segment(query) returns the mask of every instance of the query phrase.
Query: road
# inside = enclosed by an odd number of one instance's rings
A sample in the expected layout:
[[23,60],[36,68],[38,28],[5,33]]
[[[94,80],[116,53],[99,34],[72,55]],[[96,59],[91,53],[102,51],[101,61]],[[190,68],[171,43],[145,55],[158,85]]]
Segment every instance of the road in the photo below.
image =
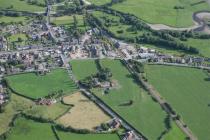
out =
[[80,86],[79,86],[78,82],[72,72],[71,67],[68,62],[70,61],[62,54],[61,53],[61,57],[65,67],[66,67],[68,74],[73,81],[77,84],[80,90],[83,93],[91,100],[97,104],[100,108],[112,117],[118,119],[122,121],[122,125],[126,130],[133,131],[134,133],[137,137],[137,139],[135,140],[147,140],[142,134],[129,124],[120,116],[116,113],[108,106],[103,102],[96,96]]

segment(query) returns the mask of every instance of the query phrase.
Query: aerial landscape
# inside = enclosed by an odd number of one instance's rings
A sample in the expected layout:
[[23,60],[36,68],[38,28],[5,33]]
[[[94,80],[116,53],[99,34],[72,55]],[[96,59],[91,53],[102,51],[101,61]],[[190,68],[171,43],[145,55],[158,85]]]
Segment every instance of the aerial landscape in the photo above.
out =
[[210,140],[210,0],[0,0],[0,140]]

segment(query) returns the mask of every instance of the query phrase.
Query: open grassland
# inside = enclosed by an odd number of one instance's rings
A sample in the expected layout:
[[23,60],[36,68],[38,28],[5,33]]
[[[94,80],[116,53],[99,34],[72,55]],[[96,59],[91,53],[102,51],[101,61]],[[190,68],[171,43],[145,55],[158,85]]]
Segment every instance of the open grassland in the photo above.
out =
[[[20,11],[35,12],[43,12],[45,11],[45,7],[43,7],[35,5],[28,4],[26,1],[22,0],[0,0],[0,10],[9,10]],[[41,1],[43,4],[44,0],[43,0],[38,0]]]
[[[207,2],[202,2],[199,0],[148,0],[126,0],[120,3],[116,4],[115,3],[112,7],[113,9],[126,13],[134,14],[134,15],[150,23],[154,23],[158,24],[158,23],[176,27],[186,27],[190,26],[194,24],[193,21],[192,16],[193,12],[204,10],[210,10],[210,8]],[[175,9],[175,6],[184,8],[185,9],[178,8],[180,9]]]
[[0,17],[0,23],[16,23],[23,22],[24,23],[26,22],[31,18],[23,16],[17,17],[2,16],[1,16]]
[[57,131],[58,137],[59,135],[60,140],[120,140],[118,135],[116,134],[79,134],[68,132]]
[[56,139],[53,133],[50,125],[45,123],[41,123],[35,122],[32,120],[28,120],[23,118],[19,118],[15,120],[15,125],[12,129],[10,134],[7,140],[56,140]]
[[79,92],[65,97],[64,97],[63,101],[64,103],[73,105],[72,109],[68,112],[62,116],[57,120],[57,122],[65,126],[70,126],[77,129],[85,129],[92,130],[97,126],[98,126],[102,123],[106,122],[106,121],[110,120],[110,117],[108,116],[98,107],[91,101],[86,97]]
[[81,80],[96,73],[97,71],[97,70],[96,66],[95,61],[91,60],[72,60],[70,63],[72,67],[73,72],[77,79],[77,80]]
[[[119,87],[121,88],[111,90],[109,94],[105,95],[103,95],[100,89],[94,89],[93,92],[112,108],[137,129],[145,135],[150,139],[157,139],[160,135],[165,129],[164,122],[164,120],[166,116],[165,112],[161,110],[160,106],[152,100],[150,96],[133,81],[133,79],[127,69],[122,65],[120,61],[116,60],[101,60],[101,64],[105,67],[110,68],[113,75],[113,79],[118,81]],[[82,65],[79,67],[74,67],[74,64],[73,66],[73,72],[76,72],[82,70],[93,69],[93,65],[89,65],[84,66]],[[131,100],[133,100],[133,104],[129,106],[124,106],[121,104],[125,104]],[[92,63],[94,64],[94,60]],[[78,73],[74,74],[78,75]]]
[[90,3],[98,6],[106,4],[111,2],[111,0],[85,0],[89,2],[90,2]]
[[68,94],[76,90],[77,90],[77,88],[73,81],[71,81],[67,74],[66,70],[62,69],[55,69],[57,70],[53,70],[49,73],[43,76],[36,75],[35,73],[30,73],[15,75],[6,77],[6,79],[8,82],[11,88],[16,92],[25,96],[36,99],[62,90],[64,94]]
[[210,83],[209,78],[206,73],[201,70],[191,68],[175,67],[169,66],[151,65],[146,66],[147,79],[159,92],[171,105],[181,117],[188,126],[198,138],[200,140],[208,140],[210,132],[210,124],[209,120],[210,116],[210,106],[209,108],[210,100]]
[[185,42],[182,43],[188,44],[188,45],[198,49],[201,55],[205,57],[209,57],[210,55],[210,40],[208,39],[189,39]]
[[186,140],[186,136],[177,125],[173,122],[171,125],[171,131],[170,129],[169,133],[168,133],[163,137],[164,138],[160,140]]

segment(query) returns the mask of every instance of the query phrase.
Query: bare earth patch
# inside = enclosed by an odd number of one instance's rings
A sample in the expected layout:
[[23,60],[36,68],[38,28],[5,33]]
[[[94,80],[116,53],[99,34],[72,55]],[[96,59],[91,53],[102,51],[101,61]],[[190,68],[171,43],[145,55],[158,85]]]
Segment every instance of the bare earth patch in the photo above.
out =
[[63,101],[68,104],[70,104],[74,105],[70,111],[64,115],[60,117],[57,121],[59,123],[67,127],[68,126],[70,126],[77,129],[86,129],[93,130],[94,128],[94,127],[98,126],[102,123],[107,121],[110,120],[110,117],[105,114],[102,110],[86,97],[79,92],[65,97],[64,97]]

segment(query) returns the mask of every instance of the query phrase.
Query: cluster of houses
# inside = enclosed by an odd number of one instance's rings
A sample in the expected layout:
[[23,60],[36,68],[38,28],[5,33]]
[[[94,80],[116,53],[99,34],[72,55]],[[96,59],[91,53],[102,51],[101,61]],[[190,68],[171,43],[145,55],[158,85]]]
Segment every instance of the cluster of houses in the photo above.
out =
[[1,106],[8,101],[8,97],[6,93],[5,93],[2,85],[0,83],[0,106]]
[[56,103],[57,102],[56,99],[50,98],[41,98],[37,100],[36,103],[38,105],[45,105],[49,106]]

